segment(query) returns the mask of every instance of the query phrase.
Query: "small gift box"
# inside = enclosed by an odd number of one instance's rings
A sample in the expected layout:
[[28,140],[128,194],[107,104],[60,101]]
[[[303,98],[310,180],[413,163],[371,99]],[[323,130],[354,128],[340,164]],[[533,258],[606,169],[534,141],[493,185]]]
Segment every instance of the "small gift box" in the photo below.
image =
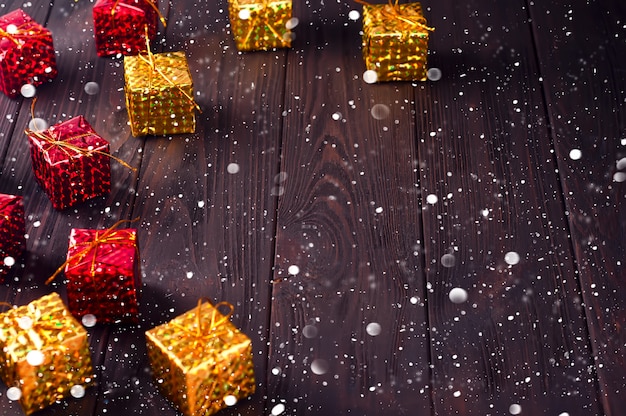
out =
[[8,388],[17,389],[24,412],[28,415],[68,396],[83,391],[85,387],[92,383],[92,368],[87,333],[80,323],[72,317],[58,294],[54,293],[42,297],[24,306],[13,308],[0,314],[0,376]]
[[136,233],[136,229],[122,229],[114,230],[115,226],[107,230],[71,229],[67,259],[65,263],[65,275],[67,279],[67,293],[69,310],[76,317],[80,318],[88,314],[94,315],[98,323],[138,323],[138,300],[141,283],[139,260],[139,251]]
[[10,268],[22,254],[25,248],[25,223],[23,202],[22,197],[18,196],[4,194],[0,194],[0,280],[7,274]]
[[264,50],[275,48],[290,48],[292,37],[290,20],[292,16],[292,0],[229,0],[229,19],[237,49],[241,51]]
[[376,72],[378,81],[408,81],[412,80],[425,81],[427,77],[427,60],[429,32],[435,29],[427,27],[420,3],[399,4],[397,2],[386,4],[363,4],[363,22],[362,51],[367,70],[372,70]]
[[[232,325],[228,318],[230,314],[224,316],[216,309],[223,304],[214,306],[201,300],[196,308],[166,323],[146,332],[148,355],[153,373],[161,392],[173,402],[185,416],[198,415],[210,415],[227,406],[226,404],[246,397],[254,393],[255,387],[251,340]],[[232,305],[224,303],[229,306],[232,313]]]
[[111,183],[109,143],[96,133],[82,115],[53,126],[44,131],[26,130],[29,141],[33,171],[36,179],[47,195],[55,209],[63,209],[95,197],[107,194],[110,190]]
[[31,19],[24,11],[18,9],[0,17],[0,90],[9,97],[14,98],[18,96],[23,86],[29,84],[35,87],[56,77],[57,71],[53,41],[50,31]]
[[130,56],[125,56],[124,61],[125,92],[127,109],[131,127],[131,131],[134,136],[177,134],[195,132],[196,123],[194,110],[198,107],[193,98],[193,83],[185,54],[180,52],[175,52]]
[[152,42],[156,36],[159,17],[164,22],[158,8],[158,0],[98,0],[93,8],[93,15],[95,42],[98,56],[107,56],[120,54],[125,55],[134,55],[146,51],[146,31],[142,29],[147,27],[147,36]]

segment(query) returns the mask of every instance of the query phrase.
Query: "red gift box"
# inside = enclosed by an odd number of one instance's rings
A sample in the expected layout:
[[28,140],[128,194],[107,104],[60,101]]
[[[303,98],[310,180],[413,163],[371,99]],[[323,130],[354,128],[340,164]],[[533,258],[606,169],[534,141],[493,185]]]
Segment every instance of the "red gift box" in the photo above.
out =
[[21,255],[25,248],[25,227],[24,210],[22,197],[4,194],[0,194],[0,280],[8,273],[10,268]]
[[136,55],[146,50],[145,27],[148,26],[148,35],[151,42],[155,39],[157,30],[157,19],[162,17],[158,9],[158,0],[98,0],[94,6],[93,11],[95,40],[98,57],[120,54],[125,55]]
[[37,181],[48,196],[54,208],[63,209],[95,197],[107,194],[110,190],[111,183],[109,143],[96,133],[83,116],[78,116],[42,131],[27,130],[33,169]]
[[14,98],[18,96],[22,87],[27,84],[37,86],[56,77],[57,71],[53,41],[50,31],[31,19],[21,8],[0,17],[0,90],[9,97]]
[[80,318],[87,314],[93,314],[99,323],[115,323],[119,322],[132,323],[138,322],[138,298],[141,282],[139,266],[139,252],[135,228],[115,230],[111,228],[104,230],[82,229],[71,229],[69,245],[65,267],[65,275],[68,281],[67,286],[68,307],[73,315]]

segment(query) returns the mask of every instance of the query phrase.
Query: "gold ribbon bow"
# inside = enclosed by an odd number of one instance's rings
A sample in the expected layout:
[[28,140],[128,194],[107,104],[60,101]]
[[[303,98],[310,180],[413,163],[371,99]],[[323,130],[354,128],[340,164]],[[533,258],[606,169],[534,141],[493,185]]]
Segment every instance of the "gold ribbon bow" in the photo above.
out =
[[[143,0],[143,1],[156,11],[160,20],[164,27],[166,27],[166,20],[156,5],[152,1],[148,0]],[[114,16],[115,12],[115,10],[121,0],[116,0],[112,7],[111,12],[111,16]],[[121,3],[126,6],[131,6],[124,3]]]
[[[90,271],[93,277],[95,272],[96,252],[98,245],[106,243],[126,243],[124,237],[112,235],[116,228],[123,223],[131,223],[139,220],[141,218],[138,217],[132,220],[119,220],[108,229],[96,231],[95,239],[87,243],[81,243],[77,245],[86,246],[81,250],[66,259],[66,260],[45,282],[46,285],[50,284],[63,270],[67,265],[73,262],[82,262],[89,253],[93,250],[93,256],[91,264],[91,269]],[[102,235],[98,235],[99,231],[103,231]]]
[[[426,25],[424,16],[410,16],[405,13],[400,6],[399,0],[388,0],[388,5],[386,5],[382,8],[381,13],[388,18],[400,20],[414,27],[416,27],[424,31],[434,31],[435,29]],[[369,6],[377,6],[377,4],[372,4],[364,0],[353,0],[359,4]]]

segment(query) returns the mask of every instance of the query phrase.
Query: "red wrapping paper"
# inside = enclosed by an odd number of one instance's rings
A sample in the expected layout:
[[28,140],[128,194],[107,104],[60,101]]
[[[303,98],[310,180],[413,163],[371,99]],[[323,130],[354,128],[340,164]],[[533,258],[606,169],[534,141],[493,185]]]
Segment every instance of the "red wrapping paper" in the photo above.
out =
[[25,227],[24,210],[22,197],[18,196],[4,194],[0,194],[0,280],[6,276],[11,266],[12,262],[4,259],[10,257],[16,260],[21,256],[25,248]]
[[68,281],[67,286],[68,308],[73,315],[80,318],[87,314],[94,314],[98,323],[138,323],[138,300],[141,282],[139,266],[139,252],[135,228],[115,230],[71,229],[65,274]]
[[[95,197],[107,194],[110,190],[111,182],[110,166],[109,143],[96,133],[83,116],[78,116],[49,128],[42,132],[27,131],[29,142],[33,171],[37,181],[48,196],[54,208],[60,210]],[[64,142],[62,144],[52,142]]]
[[136,55],[146,50],[145,27],[148,26],[148,34],[150,41],[154,41],[156,35],[159,15],[158,11],[158,0],[98,0],[94,6],[93,11],[95,41],[98,56],[108,56],[120,54],[125,55]]
[[9,97],[14,98],[20,94],[21,87],[26,84],[37,86],[56,77],[57,71],[53,41],[50,31],[31,19],[21,8],[0,17],[0,90]]

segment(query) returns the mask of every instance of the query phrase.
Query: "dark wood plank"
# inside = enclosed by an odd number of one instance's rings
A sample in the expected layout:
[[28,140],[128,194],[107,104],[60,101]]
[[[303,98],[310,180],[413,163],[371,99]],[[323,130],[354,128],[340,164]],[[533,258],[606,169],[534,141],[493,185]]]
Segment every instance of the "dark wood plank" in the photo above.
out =
[[424,275],[417,186],[413,88],[407,83],[368,85],[362,79],[364,68],[360,47],[361,21],[350,21],[348,11],[362,7],[346,2],[300,3],[295,14],[300,20],[294,49],[289,52],[285,111],[289,114],[283,137],[281,171],[284,175],[278,209],[276,264],[273,289],[268,409],[284,405],[288,414],[416,414],[430,410],[428,338],[424,302]]
[[[499,2],[471,0],[444,8],[432,4],[430,23],[437,28],[433,36],[431,66],[442,68],[443,78],[416,91],[420,144],[418,148],[422,193],[425,251],[433,368],[434,414],[485,415],[526,414],[564,415],[601,414],[594,375],[587,373],[594,364],[587,333],[560,186],[547,127],[533,45],[524,1],[510,1],[504,8]],[[469,300],[455,305],[448,296],[453,288],[465,289]]]
[[127,414],[134,413],[166,415],[179,414],[159,393],[149,371],[143,332],[193,308],[201,295],[215,303],[224,300],[234,304],[235,311],[231,319],[253,342],[258,393],[221,414],[264,414],[270,287],[275,229],[274,216],[277,196],[271,193],[279,162],[285,56],[285,51],[242,54],[237,53],[227,28],[226,2],[209,2],[199,9],[193,2],[175,2],[169,11],[166,35],[156,50],[184,50],[187,54],[198,102],[202,109],[195,134],[137,139],[145,143],[136,203],[132,208],[132,217],[141,216],[140,246],[142,251],[144,282],[141,324],[136,328],[113,328],[108,343],[102,382],[108,387],[102,395],[95,413]]
[[588,325],[591,334],[594,359],[594,369],[598,374],[605,415],[623,415],[624,395],[626,391],[626,302],[623,291],[624,265],[626,261],[626,206],[624,202],[624,183],[626,171],[623,166],[618,168],[617,162],[626,156],[626,111],[623,104],[626,99],[626,76],[623,58],[626,53],[624,26],[626,15],[626,3],[610,1],[577,2],[552,1],[531,3],[534,35],[537,40],[539,60],[551,129],[566,206]]

